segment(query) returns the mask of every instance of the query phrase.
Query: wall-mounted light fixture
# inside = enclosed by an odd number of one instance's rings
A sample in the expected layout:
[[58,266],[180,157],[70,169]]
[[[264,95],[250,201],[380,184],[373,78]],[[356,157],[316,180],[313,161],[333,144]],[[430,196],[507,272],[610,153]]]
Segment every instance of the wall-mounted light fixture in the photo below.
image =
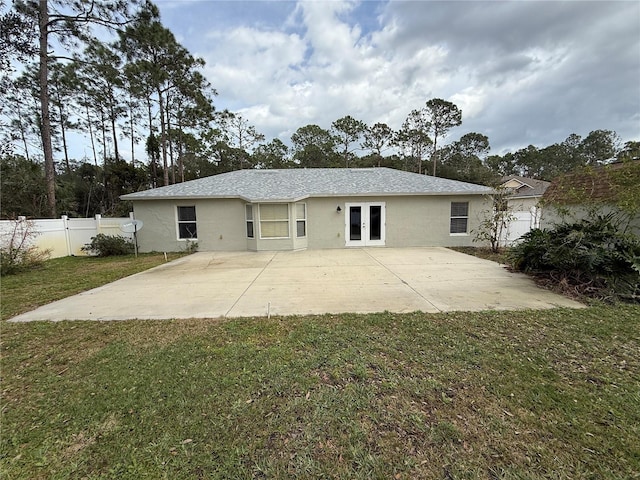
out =
[[342,209],[340,209],[342,208],[338,205],[336,209],[336,212],[340,213]]

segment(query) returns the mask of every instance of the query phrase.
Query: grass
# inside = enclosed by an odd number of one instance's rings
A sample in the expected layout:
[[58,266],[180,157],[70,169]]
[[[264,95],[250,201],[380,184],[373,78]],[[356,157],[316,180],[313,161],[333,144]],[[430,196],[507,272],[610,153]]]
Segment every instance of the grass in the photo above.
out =
[[[187,479],[198,478],[501,479],[640,478],[640,306],[601,306],[584,309],[478,313],[338,315],[226,320],[203,319],[164,321],[1,323],[0,479]],[[24,305],[42,304],[165,261],[162,255],[137,259],[61,259],[49,261],[43,270],[2,279],[2,316],[20,312]]]
[[[0,278],[0,318],[6,319],[33,309],[37,307],[105,284],[126,276],[140,272],[161,264],[165,262],[164,254],[160,253],[140,254],[137,259],[133,255],[114,257],[65,257],[48,260],[44,263],[43,267],[14,275],[8,275]],[[178,253],[169,253],[166,257],[170,260],[175,259],[182,255]]]
[[0,449],[0,477],[16,479],[301,478],[496,479],[639,478],[640,465],[640,307],[602,306],[578,310],[425,314],[335,315],[262,319],[2,324],[2,431]]

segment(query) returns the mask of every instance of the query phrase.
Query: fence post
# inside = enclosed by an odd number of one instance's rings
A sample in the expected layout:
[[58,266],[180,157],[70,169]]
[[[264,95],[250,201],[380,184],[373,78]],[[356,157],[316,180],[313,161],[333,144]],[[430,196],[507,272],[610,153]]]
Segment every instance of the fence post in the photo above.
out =
[[69,230],[68,217],[67,215],[62,215],[61,218],[65,236],[65,240],[67,251],[67,256],[72,256],[71,242]]
[[95,217],[95,221],[96,235],[102,233],[101,230],[101,214],[96,214]]

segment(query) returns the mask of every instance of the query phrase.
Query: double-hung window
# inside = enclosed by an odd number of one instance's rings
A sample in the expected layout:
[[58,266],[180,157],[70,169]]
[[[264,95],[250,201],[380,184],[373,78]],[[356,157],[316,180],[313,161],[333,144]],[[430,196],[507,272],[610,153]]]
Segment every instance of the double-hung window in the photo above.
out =
[[296,203],[296,231],[297,237],[306,237],[306,203]]
[[178,230],[178,239],[197,239],[196,206],[177,206]]
[[288,204],[260,204],[259,207],[260,231],[260,238],[289,238],[289,208]]
[[450,232],[450,234],[468,234],[468,222],[469,202],[451,202]]

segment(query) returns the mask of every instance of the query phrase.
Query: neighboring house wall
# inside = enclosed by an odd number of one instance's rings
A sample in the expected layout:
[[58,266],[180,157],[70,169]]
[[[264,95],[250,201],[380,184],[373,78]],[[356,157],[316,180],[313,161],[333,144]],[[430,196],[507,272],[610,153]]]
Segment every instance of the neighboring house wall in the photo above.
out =
[[622,217],[620,210],[609,205],[603,205],[599,208],[595,209],[592,207],[588,208],[580,205],[572,205],[563,207],[564,212],[560,212],[557,207],[547,206],[544,211],[541,221],[541,228],[551,229],[564,224],[578,222],[585,219],[594,217],[594,215],[608,215],[614,212],[618,212],[625,221],[629,219],[628,226],[625,225],[627,232],[640,236],[640,215],[630,219],[627,217]]
[[[289,238],[260,238],[260,227],[259,204],[253,204],[253,224],[254,238],[247,238],[247,202],[239,199],[204,199],[188,201],[156,200],[134,201],[134,216],[144,222],[144,227],[138,235],[141,251],[177,251],[186,249],[187,241],[178,239],[177,228],[177,206],[196,206],[196,215],[198,248],[202,251],[281,250],[336,248],[344,248],[346,241],[347,204],[379,202],[384,203],[386,220],[385,231],[385,246],[394,247],[427,246],[473,246],[473,231],[477,229],[483,211],[487,209],[486,199],[480,195],[450,196],[427,195],[423,196],[348,197],[308,198],[299,202],[287,203],[289,211]],[[467,233],[462,234],[450,234],[451,202],[469,202]],[[306,237],[297,236],[297,204],[304,204],[306,209]]]

